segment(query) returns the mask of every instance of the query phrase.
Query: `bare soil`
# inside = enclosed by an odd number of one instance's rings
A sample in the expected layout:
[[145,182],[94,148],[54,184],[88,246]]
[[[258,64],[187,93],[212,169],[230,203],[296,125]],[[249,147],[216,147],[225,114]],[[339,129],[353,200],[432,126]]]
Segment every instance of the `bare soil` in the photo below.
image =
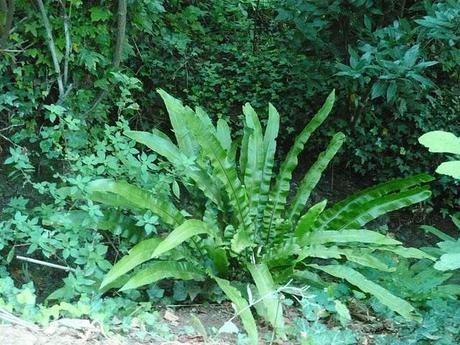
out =
[[223,333],[217,336],[216,331],[234,315],[229,304],[191,307],[171,308],[164,309],[161,313],[163,318],[159,326],[166,324],[170,331],[170,336],[173,340],[165,339],[151,333],[145,332],[145,328],[141,325],[133,325],[129,334],[115,334],[120,332],[114,331],[107,334],[97,323],[81,319],[62,319],[52,322],[46,327],[40,327],[15,318],[11,323],[0,324],[0,345],[144,345],[148,344],[171,345],[180,344],[184,345],[201,344],[236,344],[236,335]]

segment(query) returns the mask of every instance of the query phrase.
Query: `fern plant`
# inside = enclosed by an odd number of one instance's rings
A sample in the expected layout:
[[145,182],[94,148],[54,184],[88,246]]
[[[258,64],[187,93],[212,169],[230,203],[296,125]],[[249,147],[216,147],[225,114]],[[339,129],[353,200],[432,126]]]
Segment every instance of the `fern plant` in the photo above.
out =
[[162,90],[158,90],[168,111],[175,138],[176,144],[164,133],[156,129],[151,132],[129,131],[124,134],[164,157],[173,165],[185,190],[193,194],[197,189],[205,202],[195,209],[192,218],[171,201],[127,182],[102,179],[92,181],[87,188],[92,200],[114,207],[149,210],[160,218],[164,226],[174,229],[164,237],[155,237],[140,241],[128,254],[115,264],[102,283],[102,290],[119,286],[123,290],[136,288],[165,278],[202,280],[213,279],[236,307],[252,343],[257,344],[257,329],[248,301],[232,281],[243,273],[252,278],[254,291],[262,300],[258,310],[281,336],[285,333],[282,309],[276,294],[280,286],[294,277],[301,279],[316,277],[317,272],[323,272],[344,280],[379,299],[385,305],[407,318],[417,318],[416,312],[411,305],[363,276],[355,267],[364,266],[388,272],[395,270],[379,258],[379,253],[386,252],[405,257],[426,258],[428,254],[413,248],[405,248],[397,240],[363,228],[368,222],[388,212],[420,202],[430,196],[430,191],[424,184],[433,178],[424,174],[391,181],[362,191],[328,208],[326,200],[309,206],[309,199],[322,174],[345,140],[343,133],[335,133],[326,149],[321,153],[300,182],[296,191],[290,197],[292,174],[298,163],[298,157],[312,134],[325,120],[332,109],[335,97],[334,91],[330,94],[321,108],[296,138],[293,145],[275,175],[274,171],[276,143],[279,129],[279,114],[270,103],[265,131],[254,109],[248,103],[243,107],[244,127],[241,141],[233,141],[228,123],[220,118],[215,126],[208,115],[200,107],[193,110]]

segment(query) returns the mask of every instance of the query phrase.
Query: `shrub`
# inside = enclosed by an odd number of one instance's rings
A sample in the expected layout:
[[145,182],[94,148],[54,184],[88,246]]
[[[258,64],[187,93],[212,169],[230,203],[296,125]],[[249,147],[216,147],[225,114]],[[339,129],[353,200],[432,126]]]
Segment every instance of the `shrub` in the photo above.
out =
[[[456,239],[448,235],[443,233],[434,227],[424,226],[424,229],[437,236],[442,242],[438,243],[439,250],[437,252],[440,256],[438,260],[433,267],[442,271],[454,270],[460,268],[460,238]],[[434,131],[424,134],[419,138],[419,142],[426,147],[428,147],[430,152],[453,154],[457,159],[460,154],[460,138],[456,137],[453,133],[442,131]],[[454,159],[443,163],[438,166],[436,170],[437,173],[450,176],[460,181],[460,160]],[[460,230],[460,220],[453,216],[451,218],[458,230]]]
[[[335,96],[331,93],[323,106],[297,137],[275,176],[273,170],[279,119],[276,109],[271,104],[264,133],[259,117],[248,103],[243,108],[245,122],[241,141],[233,141],[226,121],[220,119],[215,127],[201,107],[194,111],[163,91],[159,90],[169,114],[177,145],[172,142],[167,135],[157,130],[149,132],[126,131],[127,136],[145,145],[170,161],[183,186],[175,189],[177,198],[187,191],[193,205],[192,214],[178,208],[171,200],[124,181],[101,179],[90,182],[87,189],[91,199],[113,208],[149,210],[158,216],[165,228],[172,227],[173,231],[163,236],[156,236],[140,242],[112,268],[102,283],[102,288],[119,287],[123,290],[132,289],[167,278],[202,281],[209,278],[214,279],[230,300],[235,304],[252,341],[256,343],[257,331],[248,303],[231,281],[251,276],[256,288],[255,294],[263,300],[262,314],[280,335],[284,334],[282,307],[276,297],[279,285],[294,277],[317,277],[314,271],[325,272],[346,281],[375,296],[385,305],[407,318],[416,318],[415,311],[411,305],[366,278],[353,268],[355,264],[389,272],[395,269],[379,259],[379,252],[388,252],[406,257],[431,258],[424,253],[412,248],[404,248],[398,241],[362,227],[382,214],[425,200],[430,194],[428,187],[419,185],[431,180],[430,176],[420,175],[387,182],[357,193],[327,209],[325,200],[313,205],[304,212],[311,193],[327,166],[341,146],[345,138],[342,133],[335,133],[325,151],[321,153],[300,182],[297,191],[289,198],[292,174],[298,163],[298,156],[312,134],[326,118],[332,108]],[[131,276],[125,275],[137,267],[137,271]],[[314,258],[328,260],[327,264]]]

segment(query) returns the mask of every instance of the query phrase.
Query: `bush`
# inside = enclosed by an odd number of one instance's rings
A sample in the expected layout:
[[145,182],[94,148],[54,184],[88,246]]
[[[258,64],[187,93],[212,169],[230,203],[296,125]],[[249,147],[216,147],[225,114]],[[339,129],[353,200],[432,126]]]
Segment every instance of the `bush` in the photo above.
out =
[[[395,270],[379,258],[375,251],[389,252],[407,257],[431,258],[424,253],[413,248],[405,249],[400,242],[375,232],[363,229],[364,225],[381,215],[426,199],[430,194],[427,187],[418,185],[432,179],[425,174],[385,183],[353,195],[326,210],[326,200],[313,205],[304,213],[310,195],[328,164],[342,145],[345,136],[341,133],[335,134],[327,147],[305,175],[292,199],[288,202],[292,174],[298,163],[298,157],[311,135],[328,116],[334,101],[334,93],[330,94],[324,105],[297,137],[275,176],[273,171],[277,136],[279,128],[279,114],[271,104],[264,134],[258,115],[248,103],[244,107],[245,123],[241,144],[232,140],[228,124],[221,118],[215,127],[205,112],[199,107],[194,111],[160,89],[160,94],[165,102],[177,142],[173,143],[166,134],[154,129],[153,133],[129,131],[125,134],[166,158],[173,166],[182,183],[182,188],[176,186],[175,194],[178,198],[187,191],[186,201],[178,209],[172,201],[128,182],[103,179],[93,181],[88,184],[89,198],[113,208],[149,210],[158,216],[164,227],[173,227],[173,231],[163,236],[155,236],[139,243],[113,267],[102,283],[102,289],[121,286],[122,290],[134,289],[167,278],[201,281],[212,278],[235,305],[252,342],[257,343],[257,330],[247,301],[230,281],[241,279],[241,275],[251,276],[264,306],[261,313],[280,335],[284,334],[282,307],[275,294],[281,290],[277,287],[296,275],[300,277],[317,276],[309,270],[319,270],[342,279],[375,296],[385,305],[407,318],[415,318],[414,309],[407,303],[366,278],[346,262],[389,272]],[[332,259],[332,264],[319,265],[311,258]],[[131,277],[125,274],[142,265]]]

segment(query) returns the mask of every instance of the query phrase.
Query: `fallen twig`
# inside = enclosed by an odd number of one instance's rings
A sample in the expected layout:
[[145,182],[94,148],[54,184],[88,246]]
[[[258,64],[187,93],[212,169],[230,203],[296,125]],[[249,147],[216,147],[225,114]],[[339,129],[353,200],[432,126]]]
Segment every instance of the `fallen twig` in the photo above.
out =
[[68,271],[75,272],[76,270],[70,267],[47,262],[31,258],[21,256],[17,255],[16,257],[19,261],[20,260],[41,265],[49,267],[63,270]]

